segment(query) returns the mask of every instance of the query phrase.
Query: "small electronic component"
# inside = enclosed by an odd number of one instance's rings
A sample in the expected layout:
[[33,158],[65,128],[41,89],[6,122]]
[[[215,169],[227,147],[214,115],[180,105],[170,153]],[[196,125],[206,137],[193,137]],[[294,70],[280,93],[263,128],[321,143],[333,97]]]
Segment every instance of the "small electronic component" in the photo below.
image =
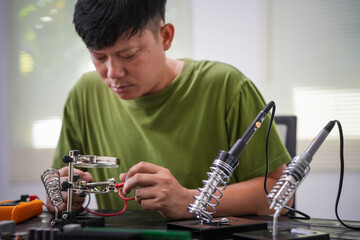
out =
[[40,199],[36,199],[34,196],[22,195],[20,200],[11,200],[1,201],[0,204],[0,220],[10,220],[14,221],[18,223],[22,222],[32,217],[37,216],[41,214],[43,210],[43,203]]

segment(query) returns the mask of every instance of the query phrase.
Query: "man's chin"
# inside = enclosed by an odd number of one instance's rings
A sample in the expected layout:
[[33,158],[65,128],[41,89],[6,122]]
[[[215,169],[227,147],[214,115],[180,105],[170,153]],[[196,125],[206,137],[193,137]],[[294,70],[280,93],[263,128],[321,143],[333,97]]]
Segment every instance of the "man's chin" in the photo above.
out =
[[136,96],[128,94],[120,94],[116,93],[116,96],[121,99],[124,100],[132,100],[138,98],[138,96]]

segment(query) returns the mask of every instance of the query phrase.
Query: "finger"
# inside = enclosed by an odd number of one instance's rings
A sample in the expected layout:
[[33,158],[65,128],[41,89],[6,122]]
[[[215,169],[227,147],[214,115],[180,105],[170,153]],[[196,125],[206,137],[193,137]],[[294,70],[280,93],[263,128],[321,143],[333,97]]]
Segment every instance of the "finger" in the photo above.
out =
[[[76,194],[73,194],[72,197],[72,204],[83,204],[85,200],[85,197],[81,197]],[[64,197],[64,202],[67,202],[68,200],[68,195],[66,194],[64,194],[63,199]]]
[[143,162],[143,161],[138,163],[129,169],[127,173],[127,179],[132,177],[133,176],[138,173],[151,173],[153,174],[158,172],[161,168],[160,166],[147,162]]
[[136,189],[135,198],[135,199],[140,205],[143,200],[152,199],[153,199],[157,197],[157,193],[155,187],[142,187],[144,188],[140,188]]
[[70,167],[64,167],[58,170],[61,177],[62,176],[68,176],[68,168]]
[[[93,181],[93,177],[92,177],[91,173],[87,172],[84,172],[78,169],[74,168],[73,170],[73,174],[75,175],[79,175],[80,177],[80,179],[82,179],[88,182],[92,182]],[[65,177],[69,175],[68,174],[69,167],[64,167],[58,170],[59,172],[61,177]]]
[[51,203],[49,197],[47,197],[46,200],[46,206],[48,210],[48,212],[53,213],[54,213],[55,209],[54,211],[54,207]]
[[159,207],[157,202],[158,202],[156,198],[152,198],[150,199],[146,199],[142,200],[140,204],[141,204],[142,208],[145,210],[154,210],[159,211]]
[[67,210],[67,203],[65,202],[63,203],[62,204],[58,206],[58,211],[60,215],[62,212]]
[[125,182],[127,174],[125,173],[121,173],[119,177],[119,178],[121,182]]
[[[58,206],[58,208],[59,216],[63,211],[67,211],[67,204],[65,201],[64,203]],[[76,211],[80,209],[82,205],[82,204],[77,203],[73,203],[71,207],[71,211]],[[53,212],[51,213],[54,213],[54,209]]]
[[[60,174],[60,176],[68,176],[69,167],[67,166],[65,167],[64,167],[58,170]],[[78,175],[83,176],[84,172],[78,169],[74,168],[73,169],[73,174],[77,174]]]
[[147,187],[147,186],[151,186],[156,184],[156,181],[154,177],[154,174],[141,173],[137,173],[137,174],[127,179],[124,184],[123,188],[123,192],[124,194],[128,194],[131,190],[138,186]]
[[[83,204],[85,200],[85,197],[81,197],[76,194],[73,194],[72,197],[72,203],[71,210],[74,211],[80,209]],[[63,211],[67,210],[67,206],[68,198],[67,192],[63,192],[62,194],[63,196],[64,203],[63,203],[58,207],[59,211]]]
[[[66,199],[67,199],[66,196],[67,196],[66,192],[62,192],[63,203],[62,203],[59,205],[58,206],[55,202],[55,205],[57,205],[57,207],[59,214],[63,211],[65,211],[67,206]],[[55,213],[55,208],[53,204],[52,206],[52,204],[49,197],[47,196],[46,202],[46,206],[49,212],[53,214]]]
[[82,179],[86,181],[87,182],[93,182],[93,178],[91,173],[87,172],[84,172],[83,177],[82,175]]

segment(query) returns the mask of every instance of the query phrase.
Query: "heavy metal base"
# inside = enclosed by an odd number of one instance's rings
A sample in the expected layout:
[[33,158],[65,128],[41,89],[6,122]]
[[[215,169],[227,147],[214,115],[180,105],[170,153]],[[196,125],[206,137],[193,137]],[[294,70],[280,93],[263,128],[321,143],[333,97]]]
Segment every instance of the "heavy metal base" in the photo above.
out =
[[56,220],[54,219],[52,220],[51,225],[56,228],[63,229],[64,225],[71,224],[79,224],[83,227],[88,227],[86,226],[93,227],[104,227],[105,225],[105,218],[101,216],[95,216],[87,214],[83,216],[81,216],[77,215],[72,212],[64,211],[62,214],[62,218]]
[[105,218],[103,217],[96,216],[88,217],[82,216],[78,216],[76,219],[75,223],[81,224],[81,226],[86,227],[84,226],[91,227],[104,227],[105,225]]
[[227,217],[228,222],[224,224],[221,218],[214,218],[212,222],[208,224],[206,223],[201,224],[201,220],[189,220],[173,222],[168,222],[166,227],[170,230],[183,230],[192,231],[192,238],[203,239],[219,239],[232,238],[234,233],[248,231],[253,231],[258,230],[267,229],[267,223],[258,221],[239,218],[233,217]]
[[300,240],[298,239],[305,240],[330,240],[329,234],[317,231],[305,229],[295,228],[297,229],[294,228],[290,229],[280,229],[279,228],[278,233],[274,238],[272,235],[272,230],[263,230],[247,232],[236,233],[233,235],[233,239],[236,240],[265,240],[269,239],[274,240]]

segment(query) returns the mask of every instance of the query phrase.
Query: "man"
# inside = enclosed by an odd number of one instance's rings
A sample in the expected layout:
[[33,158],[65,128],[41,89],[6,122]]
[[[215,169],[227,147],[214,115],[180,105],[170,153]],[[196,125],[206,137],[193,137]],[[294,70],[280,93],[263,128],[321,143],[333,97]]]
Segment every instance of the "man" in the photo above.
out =
[[[169,59],[165,53],[171,46],[174,35],[174,25],[165,22],[165,0],[78,0],[75,8],[74,19],[75,28],[89,50],[96,72],[85,73],[69,94],[64,111],[63,124],[53,166],[60,169],[61,176],[66,179],[67,169],[60,159],[72,149],[78,149],[83,154],[89,154],[116,157],[120,159],[120,167],[115,169],[88,169],[88,172],[76,171],[83,178],[88,181],[102,181],[120,175],[120,181],[125,181],[123,193],[135,196],[136,201],[129,202],[128,208],[156,210],[168,219],[183,219],[192,217],[187,210],[188,204],[194,201],[193,196],[198,194],[196,188],[202,186],[201,180],[207,178],[206,174],[219,150],[229,150],[236,141],[244,132],[258,113],[264,107],[265,102],[255,86],[243,75],[233,67],[222,63],[187,59]],[[265,144],[266,128],[260,128],[239,158],[240,164],[234,172],[216,211],[217,216],[269,213],[263,186],[265,169]],[[268,182],[269,187],[273,186],[281,174],[290,158],[276,131],[272,131],[270,142],[270,172]],[[123,201],[114,194],[97,197],[99,208],[121,209]],[[74,209],[79,208],[83,200],[75,197],[73,203]],[[48,201],[48,207],[51,212],[52,208]]]

